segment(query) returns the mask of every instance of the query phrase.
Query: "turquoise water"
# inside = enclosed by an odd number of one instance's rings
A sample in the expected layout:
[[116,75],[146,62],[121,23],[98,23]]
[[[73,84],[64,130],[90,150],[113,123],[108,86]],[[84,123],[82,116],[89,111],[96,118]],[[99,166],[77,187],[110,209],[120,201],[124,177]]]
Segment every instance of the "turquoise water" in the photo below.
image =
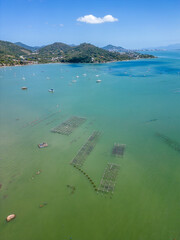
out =
[[[157,137],[156,132],[161,133],[180,144],[180,50],[171,52],[154,52],[159,58],[147,60],[102,64],[51,64],[16,67],[0,68],[0,109],[1,113],[0,124],[0,184],[2,184],[0,191],[0,240],[6,240],[43,240],[47,239],[56,240],[93,240],[163,240],[180,239],[180,153]],[[113,196],[96,192],[85,176],[69,164],[80,148],[86,141],[93,131],[98,129],[102,133],[96,146],[84,163],[83,168],[98,186],[105,168],[108,162],[120,164],[120,168]],[[72,116],[79,116],[86,117],[87,121],[68,136],[52,133],[50,130]],[[111,155],[114,142],[126,144],[126,150],[123,158],[117,158]],[[10,213],[15,213],[17,218],[7,224],[5,220]],[[48,142],[48,148],[40,149],[36,145],[42,142]],[[67,188],[68,184],[76,187],[74,194]],[[53,94],[48,92],[49,87],[56,89]],[[20,90],[22,86],[28,86],[28,91]],[[100,84],[95,83],[97,79],[103,80]],[[41,170],[40,174],[36,175],[37,170]],[[45,204],[42,208],[38,206]]]

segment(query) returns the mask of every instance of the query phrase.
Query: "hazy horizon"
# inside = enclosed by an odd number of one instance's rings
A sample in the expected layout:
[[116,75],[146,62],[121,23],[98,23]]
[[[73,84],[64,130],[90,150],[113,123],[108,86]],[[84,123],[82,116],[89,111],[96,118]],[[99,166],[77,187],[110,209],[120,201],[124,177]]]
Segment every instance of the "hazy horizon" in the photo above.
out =
[[[51,42],[47,44],[43,44],[35,45],[33,44],[31,45],[24,42],[18,41],[14,42],[11,43],[17,44],[15,43],[20,43],[26,45],[30,47],[42,47],[53,44],[59,42],[59,43],[63,43],[72,46],[70,45],[79,46],[77,45],[85,43],[87,44],[91,44],[96,46],[102,48],[106,46],[111,45],[117,47],[121,47],[127,49],[124,46],[120,45],[113,45],[112,43],[108,43],[108,44],[101,46],[103,45],[100,45],[98,46],[92,43],[88,42],[82,42],[77,44],[71,43],[67,43],[59,41],[57,41]],[[175,44],[170,44],[162,46],[149,46],[141,48],[141,47],[136,49],[138,49],[144,49],[148,48],[146,49],[157,48],[157,49],[160,48],[167,47],[176,45],[180,45],[180,43],[173,43]],[[0,39],[3,41],[7,41],[8,40],[4,40]],[[137,48],[131,48],[134,49],[135,49]],[[130,48],[128,48],[130,49],[132,49]]]

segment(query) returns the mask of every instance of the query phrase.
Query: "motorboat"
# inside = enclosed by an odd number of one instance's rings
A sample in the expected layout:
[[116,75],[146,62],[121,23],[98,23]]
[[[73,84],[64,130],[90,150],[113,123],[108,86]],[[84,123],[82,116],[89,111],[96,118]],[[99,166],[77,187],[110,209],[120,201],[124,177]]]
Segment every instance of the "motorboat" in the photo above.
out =
[[6,221],[8,222],[17,217],[16,216],[15,214],[9,214],[11,215],[7,216]]
[[102,81],[100,80],[96,80],[96,83],[100,83]]
[[54,89],[49,89],[48,91],[52,93],[54,92]]
[[48,144],[44,142],[37,145],[39,146],[37,147],[41,148],[48,147]]
[[29,89],[25,86],[21,87],[22,90],[26,90]]

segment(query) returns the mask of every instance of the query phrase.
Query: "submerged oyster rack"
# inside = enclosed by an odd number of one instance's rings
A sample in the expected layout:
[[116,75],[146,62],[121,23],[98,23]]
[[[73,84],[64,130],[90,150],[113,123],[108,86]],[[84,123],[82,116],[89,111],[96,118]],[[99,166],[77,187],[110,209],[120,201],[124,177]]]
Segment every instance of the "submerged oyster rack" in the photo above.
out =
[[165,135],[164,135],[160,133],[156,133],[156,136],[160,138],[168,145],[175,150],[179,152],[180,152],[180,144],[177,142],[171,139]]
[[74,116],[70,118],[69,119],[62,123],[58,126],[51,130],[51,132],[58,133],[64,135],[70,135],[74,130],[75,129],[85,122],[86,120],[86,118]]
[[108,163],[103,175],[102,180],[101,178],[100,184],[98,190],[99,192],[108,193],[108,192],[113,193],[115,187],[116,181],[117,176],[119,171],[120,166],[116,164],[112,163]]
[[112,150],[112,154],[115,156],[119,157],[123,157],[126,145],[124,144],[118,144],[120,143],[116,144],[115,142],[113,149]]
[[100,132],[98,131],[94,131],[90,137],[89,137],[87,141],[80,149],[75,157],[71,162],[72,165],[80,167],[82,166],[87,157],[91,152],[94,148],[97,142],[99,135],[100,137]]
[[47,120],[47,119],[51,118],[55,115],[61,112],[59,111],[54,112],[49,114],[47,114],[43,117],[39,118],[27,123],[22,127],[25,128],[29,126],[33,127],[33,126],[37,125],[42,122]]

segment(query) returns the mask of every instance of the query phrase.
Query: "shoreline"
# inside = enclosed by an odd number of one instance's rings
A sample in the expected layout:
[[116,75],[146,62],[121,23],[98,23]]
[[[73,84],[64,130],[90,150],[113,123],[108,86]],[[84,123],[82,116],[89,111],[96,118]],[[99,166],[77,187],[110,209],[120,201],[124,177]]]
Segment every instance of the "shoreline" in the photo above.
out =
[[22,67],[27,66],[38,65],[53,64],[68,64],[66,65],[75,64],[103,64],[114,63],[123,62],[136,61],[148,59],[154,59],[159,58],[154,56],[153,58],[143,58],[126,60],[116,61],[111,61],[99,63],[71,63],[67,62],[67,63],[58,62],[42,63],[36,63],[32,64],[31,62],[31,64],[17,65],[4,66],[0,66],[0,70],[1,68],[12,67]]

